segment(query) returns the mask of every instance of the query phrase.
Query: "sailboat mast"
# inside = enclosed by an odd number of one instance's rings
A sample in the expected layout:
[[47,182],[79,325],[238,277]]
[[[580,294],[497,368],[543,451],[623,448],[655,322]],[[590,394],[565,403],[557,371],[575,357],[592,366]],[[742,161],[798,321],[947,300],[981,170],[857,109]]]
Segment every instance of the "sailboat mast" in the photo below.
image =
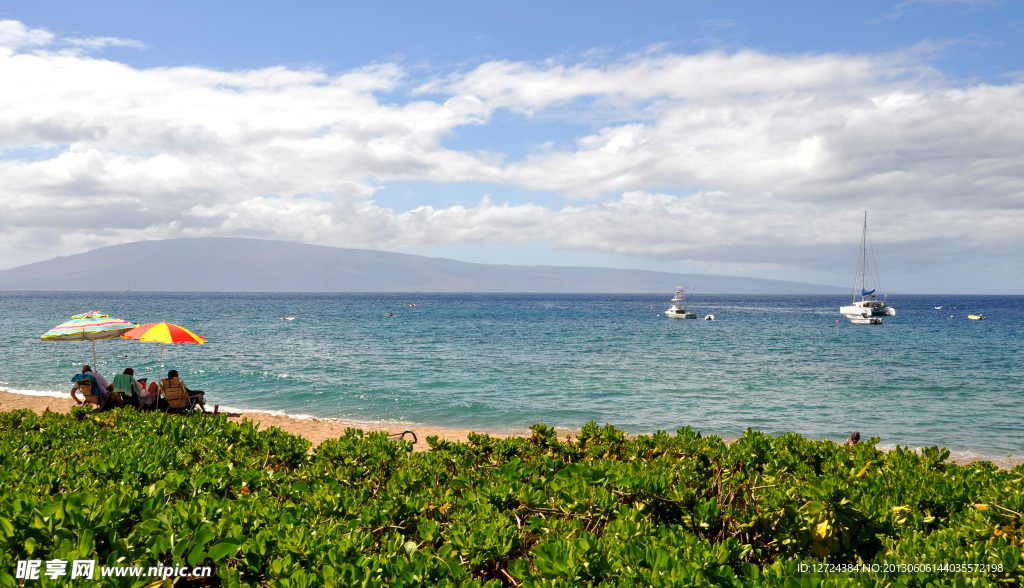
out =
[[[857,271],[855,278],[855,284],[853,294],[853,303],[857,302],[858,291],[862,292],[866,287],[865,277],[866,269],[866,246],[867,224],[867,213],[865,210],[864,217],[864,222],[862,234],[862,238],[859,255]],[[860,298],[863,300],[863,293]]]
[[861,274],[860,278],[861,284],[861,295],[863,301],[863,293],[866,288],[866,270],[867,224],[867,213],[865,210],[864,217],[864,222],[862,235],[861,252],[860,251],[861,259]]

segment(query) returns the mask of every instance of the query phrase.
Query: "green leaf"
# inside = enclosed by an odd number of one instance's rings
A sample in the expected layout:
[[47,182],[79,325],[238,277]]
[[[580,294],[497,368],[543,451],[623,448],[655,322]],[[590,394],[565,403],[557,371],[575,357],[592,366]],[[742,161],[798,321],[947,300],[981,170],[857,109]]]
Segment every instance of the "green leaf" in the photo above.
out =
[[195,534],[194,540],[197,546],[203,546],[216,537],[216,533],[212,530],[208,524],[204,524]]
[[820,502],[816,501],[810,501],[801,509],[811,515],[815,515],[821,512],[826,506]]
[[210,548],[208,554],[213,561],[220,561],[227,557],[236,553],[242,544],[231,540],[224,540],[217,543]]
[[202,549],[202,545],[196,545],[191,551],[188,556],[187,560],[190,566],[194,567],[207,558],[207,553]]

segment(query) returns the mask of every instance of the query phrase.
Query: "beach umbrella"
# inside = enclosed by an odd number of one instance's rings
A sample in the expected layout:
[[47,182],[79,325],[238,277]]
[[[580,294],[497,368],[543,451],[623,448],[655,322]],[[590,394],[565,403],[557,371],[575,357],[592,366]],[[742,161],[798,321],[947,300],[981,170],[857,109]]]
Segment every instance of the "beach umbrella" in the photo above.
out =
[[204,344],[205,339],[180,326],[164,322],[144,324],[121,334],[122,339],[136,339],[142,341],[161,342],[160,360],[157,378],[162,374],[163,364],[162,360],[164,344]]
[[115,338],[139,325],[136,323],[112,317],[99,311],[92,311],[73,316],[70,320],[51,329],[40,337],[44,341],[92,340],[93,366],[96,366],[96,356],[95,341],[101,339],[108,339]]

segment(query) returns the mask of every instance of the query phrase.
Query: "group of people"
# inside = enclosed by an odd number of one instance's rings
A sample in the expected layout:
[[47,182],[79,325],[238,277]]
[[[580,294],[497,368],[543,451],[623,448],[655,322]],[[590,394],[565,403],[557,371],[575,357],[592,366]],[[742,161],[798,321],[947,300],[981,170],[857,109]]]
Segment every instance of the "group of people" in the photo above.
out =
[[[76,384],[71,390],[72,399],[79,405],[84,404],[84,399],[78,399],[79,382],[86,379],[90,382],[93,393],[101,398],[102,406],[131,406],[139,410],[167,409],[166,400],[160,397],[160,391],[156,382],[149,382],[147,387],[147,378],[135,379],[133,367],[126,368],[109,383],[100,373],[93,371],[91,366],[87,364],[82,366],[81,373],[75,375],[71,381]],[[182,386],[190,398],[194,398],[199,405],[205,406],[205,392],[198,390],[190,390],[181,382]],[[180,379],[177,370],[168,370],[168,380],[176,378]]]

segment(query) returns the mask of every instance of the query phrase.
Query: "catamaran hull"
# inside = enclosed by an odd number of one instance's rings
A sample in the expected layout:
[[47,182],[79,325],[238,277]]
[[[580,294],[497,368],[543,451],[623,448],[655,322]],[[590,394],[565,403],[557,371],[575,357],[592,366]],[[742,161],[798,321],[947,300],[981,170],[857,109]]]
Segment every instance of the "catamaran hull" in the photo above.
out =
[[855,315],[860,316],[865,314],[876,317],[887,316],[895,316],[896,312],[894,308],[875,303],[879,305],[863,305],[865,306],[854,305],[844,306],[840,307],[840,313],[844,315]]

